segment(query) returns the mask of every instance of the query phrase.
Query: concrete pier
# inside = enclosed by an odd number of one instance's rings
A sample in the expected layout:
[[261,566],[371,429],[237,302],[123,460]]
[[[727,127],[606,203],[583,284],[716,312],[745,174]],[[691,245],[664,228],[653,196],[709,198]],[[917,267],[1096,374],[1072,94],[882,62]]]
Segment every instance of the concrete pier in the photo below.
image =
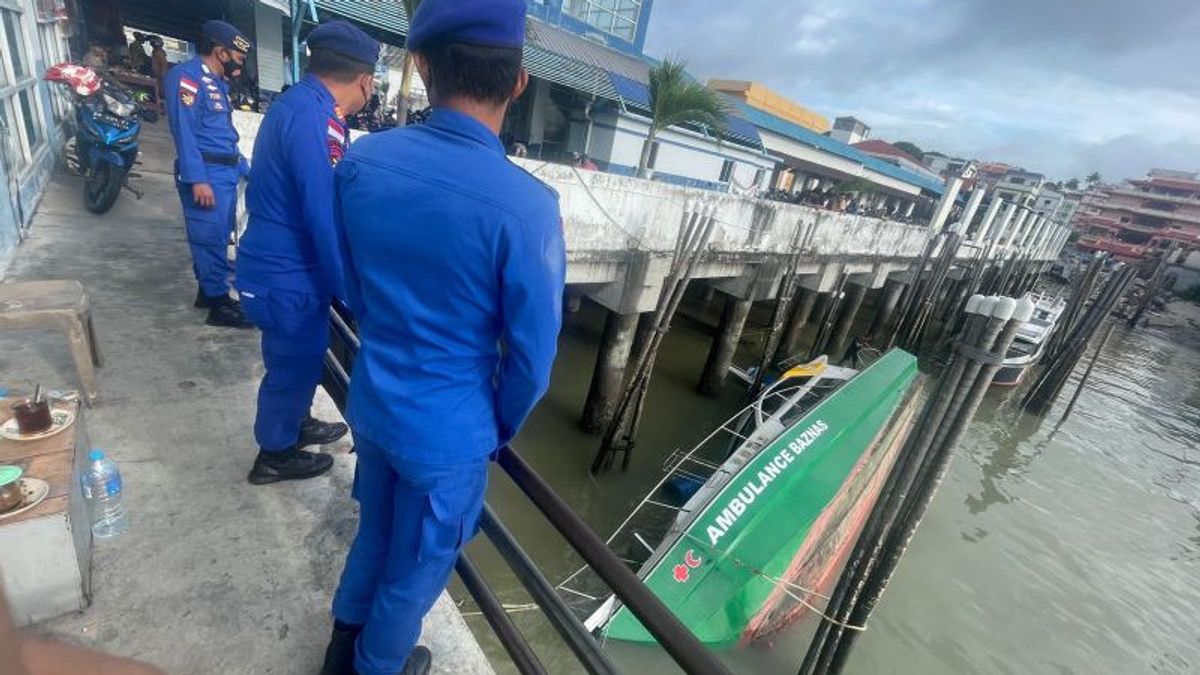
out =
[[581,428],[590,433],[602,433],[611,421],[620,395],[638,328],[640,314],[620,314],[608,311],[581,422]]
[[800,336],[812,316],[819,294],[815,291],[802,286],[798,291],[798,296],[790,316],[776,360],[782,361],[790,358],[798,353]]
[[901,283],[896,281],[888,281],[881,292],[882,298],[869,332],[870,336],[879,337],[885,335],[897,307],[905,286]]
[[714,339],[700,378],[698,392],[707,395],[717,395],[721,390],[727,377],[748,316],[753,303],[749,300],[727,295],[719,329]]
[[836,325],[828,343],[827,351],[831,362],[840,361],[848,345],[848,341],[852,327],[866,295],[867,287],[856,283],[847,283],[845,289],[845,296]]

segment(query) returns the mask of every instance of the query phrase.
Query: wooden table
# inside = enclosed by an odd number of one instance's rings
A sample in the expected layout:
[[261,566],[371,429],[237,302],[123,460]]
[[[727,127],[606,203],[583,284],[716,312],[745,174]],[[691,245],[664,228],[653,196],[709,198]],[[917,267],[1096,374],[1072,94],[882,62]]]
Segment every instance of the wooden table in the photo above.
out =
[[[15,622],[19,625],[37,622],[86,607],[90,599],[90,561],[92,542],[90,523],[75,468],[83,466],[89,449],[83,410],[78,402],[58,402],[54,408],[68,408],[76,417],[71,427],[50,437],[34,441],[15,441],[0,437],[0,463],[20,466],[25,476],[45,480],[49,486],[48,496],[33,509],[0,520],[0,571]],[[10,405],[23,397],[11,396],[0,400],[0,421],[11,417]]]

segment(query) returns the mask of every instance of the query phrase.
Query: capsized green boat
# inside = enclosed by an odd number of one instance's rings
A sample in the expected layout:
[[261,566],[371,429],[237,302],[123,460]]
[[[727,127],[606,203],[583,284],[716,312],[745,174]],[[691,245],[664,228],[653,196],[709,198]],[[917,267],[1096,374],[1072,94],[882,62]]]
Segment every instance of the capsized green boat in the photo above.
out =
[[[639,571],[640,577],[701,641],[717,649],[760,639],[810,612],[833,582],[870,509],[912,422],[917,364],[914,356],[894,349],[860,372],[826,365],[823,359],[790,370],[757,400],[689,452],[668,458],[666,475],[610,538],[609,545]],[[585,625],[609,639],[653,643],[653,637],[616,598],[598,593],[585,568],[559,586],[575,600],[594,603]]]

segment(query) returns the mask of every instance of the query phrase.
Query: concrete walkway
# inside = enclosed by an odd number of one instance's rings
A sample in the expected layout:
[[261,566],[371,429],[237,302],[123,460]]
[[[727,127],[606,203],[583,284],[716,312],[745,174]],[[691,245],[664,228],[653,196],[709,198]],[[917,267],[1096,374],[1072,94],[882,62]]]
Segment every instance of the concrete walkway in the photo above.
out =
[[[257,384],[262,371],[257,332],[204,327],[204,312],[191,308],[195,287],[170,165],[173,156],[164,122],[144,126],[141,177],[133,182],[146,192],[140,202],[125,191],[111,213],[97,217],[83,210],[80,179],[59,174],[50,186],[34,219],[31,238],[20,247],[5,280],[76,278],[91,294],[105,366],[100,375],[101,402],[85,414],[92,444],[109,452],[121,464],[133,526],[125,536],[97,545],[93,559],[94,603],[90,609],[38,627],[49,634],[155,663],[173,674],[316,673],[330,629],[329,603],[356,527],[357,507],[350,497],[354,460],[348,439],[329,449],[337,458],[331,475],[299,483],[252,488],[245,480],[255,451],[251,430]],[[79,387],[62,334],[32,331],[0,334],[0,371],[9,387],[33,378],[51,389]],[[425,623],[423,642],[433,648],[435,673],[491,673],[481,650],[446,594]],[[321,391],[318,403],[320,417],[335,418],[337,412]]]

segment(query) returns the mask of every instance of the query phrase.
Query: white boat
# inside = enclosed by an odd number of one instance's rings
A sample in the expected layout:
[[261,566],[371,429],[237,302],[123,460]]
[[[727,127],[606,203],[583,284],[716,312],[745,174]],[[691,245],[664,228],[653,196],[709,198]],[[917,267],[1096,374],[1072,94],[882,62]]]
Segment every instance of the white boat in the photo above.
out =
[[1021,382],[1027,370],[1040,361],[1050,337],[1058,327],[1058,322],[1067,303],[1061,297],[1033,293],[1026,295],[1036,304],[1032,318],[1017,329],[1017,334],[1000,368],[993,379],[993,384],[1004,386],[1014,386]]

